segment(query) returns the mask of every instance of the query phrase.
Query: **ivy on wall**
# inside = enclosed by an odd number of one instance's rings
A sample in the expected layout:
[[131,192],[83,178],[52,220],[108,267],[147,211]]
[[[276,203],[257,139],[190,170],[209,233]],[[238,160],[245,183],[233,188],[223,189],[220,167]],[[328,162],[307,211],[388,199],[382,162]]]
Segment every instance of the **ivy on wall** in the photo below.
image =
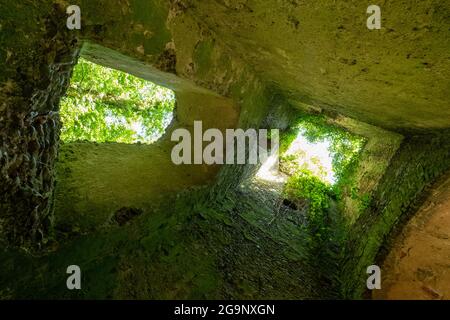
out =
[[[301,117],[296,123],[282,135],[280,147],[281,154],[280,161],[280,169],[289,175],[288,180],[284,187],[284,196],[288,199],[295,202],[302,198],[308,203],[308,209],[309,219],[315,231],[315,235],[320,237],[326,230],[325,224],[327,212],[330,206],[330,199],[340,199],[342,196],[342,190],[344,186],[348,187],[354,184],[354,172],[358,164],[359,158],[358,156],[365,143],[365,139],[339,127],[328,124],[325,117],[320,116],[307,115]],[[334,185],[324,181],[305,166],[298,165],[294,156],[284,154],[297,137],[299,133],[310,143],[318,143],[327,140],[330,142],[328,150],[332,158],[332,168],[336,179]]]
[[171,120],[175,104],[175,97],[172,91],[126,73],[97,65],[81,58],[73,72],[70,86],[67,92],[67,96],[62,99],[60,106],[60,113],[63,124],[61,139],[66,142],[83,140],[101,142],[137,143],[135,142],[149,143],[153,142],[161,136]]

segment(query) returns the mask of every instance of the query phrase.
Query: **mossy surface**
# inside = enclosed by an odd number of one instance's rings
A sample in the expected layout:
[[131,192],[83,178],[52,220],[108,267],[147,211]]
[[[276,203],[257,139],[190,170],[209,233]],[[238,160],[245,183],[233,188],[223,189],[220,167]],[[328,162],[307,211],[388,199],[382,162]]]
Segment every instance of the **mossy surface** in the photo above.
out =
[[[334,291],[317,283],[317,269],[312,268],[306,232],[299,224],[280,216],[274,224],[269,223],[273,216],[273,211],[257,205],[250,193],[237,203],[230,199],[219,203],[208,202],[207,189],[198,189],[164,200],[160,206],[135,218],[128,224],[122,227],[113,224],[103,229],[87,235],[79,235],[64,241],[64,234],[59,234],[54,243],[54,251],[44,256],[34,257],[10,249],[1,251],[1,261],[0,284],[4,298],[48,298],[103,299],[107,298],[144,299],[197,299],[240,298],[257,299],[261,298],[290,299],[323,297],[327,291],[330,296]],[[82,271],[82,290],[69,291],[66,287],[66,267],[72,264],[79,265]]]
[[346,246],[342,252],[343,266],[341,273],[343,295],[349,298],[361,298],[365,290],[366,268],[370,265],[379,263],[383,252],[389,248],[386,247],[392,229],[397,226],[416,210],[423,200],[424,191],[441,175],[450,168],[449,154],[450,150],[449,135],[438,135],[420,136],[405,138],[384,174],[375,192],[369,206],[348,231]]
[[381,4],[382,30],[369,30],[366,26],[366,21],[369,16],[366,12],[370,2],[356,0],[341,2],[322,0],[312,2],[284,0],[280,1],[253,1],[231,0],[227,1],[203,1],[188,8],[187,13],[208,27],[218,39],[232,49],[234,54],[245,61],[257,75],[290,99],[349,116],[390,130],[413,131],[424,131],[431,128],[448,128],[450,117],[446,93],[449,87],[450,66],[447,58],[450,39],[447,20],[450,12],[450,4],[439,2],[422,2],[412,4],[406,1],[393,1]]
[[78,233],[83,233],[100,228],[109,222],[116,211],[123,207],[150,208],[158,203],[165,197],[194,185],[203,185],[211,181],[218,168],[198,165],[189,170],[173,164],[170,159],[171,144],[164,142],[147,145],[142,144],[138,145],[113,143],[100,144],[85,142],[62,144],[56,170],[58,174],[55,192],[55,223],[66,231]]
[[[359,1],[196,1],[132,0],[113,5],[107,0],[73,2],[82,6],[82,30],[67,31],[65,1],[28,1],[24,3],[0,0],[0,134],[1,138],[0,235],[8,244],[28,248],[42,245],[39,256],[2,244],[0,255],[0,298],[267,298],[361,298],[365,288],[366,266],[375,263],[393,227],[414,210],[428,184],[448,168],[449,87],[448,38],[449,3],[432,1],[415,2],[393,1],[382,5],[383,29],[370,32],[365,26],[367,3]],[[356,171],[357,187],[347,190],[347,203],[330,202],[325,221],[329,231],[323,242],[312,237],[305,216],[277,206],[275,194],[242,186],[255,172],[257,166],[225,166],[211,185],[216,168],[174,168],[170,163],[170,145],[136,146],[79,144],[59,146],[59,100],[64,92],[83,43],[82,55],[101,64],[122,70],[176,90],[179,105],[173,129],[182,126],[192,130],[192,120],[204,120],[205,128],[288,128],[290,119],[283,110],[273,115],[285,103],[300,109],[307,105],[357,134],[370,135]],[[76,263],[83,269],[82,291],[66,290],[66,267]],[[141,213],[119,227],[111,217],[122,209],[138,207]],[[339,118],[338,113],[406,135],[404,140],[396,134]],[[56,190],[53,181],[58,149],[61,155]],[[202,190],[189,189],[209,182]]]

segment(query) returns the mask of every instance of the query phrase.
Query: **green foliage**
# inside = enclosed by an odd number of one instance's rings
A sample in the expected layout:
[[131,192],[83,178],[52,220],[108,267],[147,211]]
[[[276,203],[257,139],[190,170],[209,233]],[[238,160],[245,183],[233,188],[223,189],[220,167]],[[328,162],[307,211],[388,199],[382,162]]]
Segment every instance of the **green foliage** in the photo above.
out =
[[336,177],[336,182],[348,174],[349,166],[353,166],[357,164],[358,157],[357,156],[364,145],[365,139],[359,136],[353,134],[339,127],[328,124],[324,116],[316,116],[308,115],[300,118],[296,125],[289,129],[285,137],[281,143],[281,152],[286,151],[297,135],[301,131],[303,135],[309,142],[314,143],[322,142],[326,140],[331,141],[330,148],[330,152],[333,158],[332,163],[334,172]]
[[364,194],[360,197],[359,198],[360,202],[359,205],[359,209],[360,211],[364,211],[365,209],[369,208],[370,205],[372,200],[372,196],[369,194]]
[[309,203],[309,209],[310,215],[316,216],[322,214],[320,213],[329,207],[328,196],[332,189],[326,184],[306,170],[300,170],[288,179],[284,191],[289,198],[296,199],[308,199]]
[[73,141],[84,140],[102,142],[134,143],[139,141],[143,143],[151,143],[160,137],[170,122],[175,104],[175,99],[172,91],[131,75],[116,70],[105,68],[80,58],[79,63],[75,66],[67,94],[61,101],[60,112],[63,123],[61,137],[62,141]]
[[[284,196],[294,202],[305,198],[309,205],[309,218],[314,236],[320,238],[327,233],[327,222],[331,198],[341,198],[343,187],[354,185],[354,173],[358,165],[359,160],[358,155],[364,145],[365,141],[362,137],[356,136],[341,128],[328,124],[324,117],[307,115],[300,118],[297,124],[284,133],[281,139],[280,148],[281,153],[280,162],[281,170],[290,175],[290,176],[284,188]],[[284,154],[297,137],[300,132],[306,139],[309,143],[317,143],[326,141],[330,142],[328,150],[332,158],[332,165],[336,181],[334,185],[322,181],[320,177],[316,176],[305,165],[301,165],[296,161],[296,157],[302,156],[302,152],[294,154]],[[363,203],[367,206],[371,199],[365,198]]]
[[330,195],[332,191],[331,187],[323,182],[318,177],[314,176],[307,170],[299,170],[292,176],[288,180],[284,188],[284,196],[294,202],[302,201],[306,201],[308,205],[308,215],[310,230],[315,239],[323,239],[329,231],[327,225],[328,210],[330,205]]

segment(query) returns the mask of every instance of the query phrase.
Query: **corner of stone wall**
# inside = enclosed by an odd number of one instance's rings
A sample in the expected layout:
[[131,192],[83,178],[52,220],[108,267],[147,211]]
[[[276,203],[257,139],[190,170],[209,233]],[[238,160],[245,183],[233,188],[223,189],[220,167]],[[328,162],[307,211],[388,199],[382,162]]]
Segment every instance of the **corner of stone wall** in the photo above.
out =
[[361,299],[366,291],[367,267],[374,264],[379,264],[380,251],[386,244],[394,227],[403,219],[414,212],[421,203],[424,190],[450,168],[450,141],[448,133],[441,133],[406,137],[393,157],[386,171],[380,181],[376,189],[370,206],[349,229],[346,244],[342,254],[341,269],[341,277],[343,296],[347,298]]

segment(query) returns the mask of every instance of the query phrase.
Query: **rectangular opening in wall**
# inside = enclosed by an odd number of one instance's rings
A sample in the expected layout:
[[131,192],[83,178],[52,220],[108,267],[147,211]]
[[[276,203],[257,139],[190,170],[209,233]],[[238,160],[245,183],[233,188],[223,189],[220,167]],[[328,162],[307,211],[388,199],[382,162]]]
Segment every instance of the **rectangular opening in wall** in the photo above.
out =
[[60,113],[63,124],[61,135],[61,141],[66,142],[84,141],[97,142],[141,143],[150,144],[162,136],[165,130],[172,120],[175,103],[175,95],[173,91],[129,74],[99,65],[81,58],[73,71],[70,86],[65,97],[61,100]]
[[280,145],[279,169],[274,176],[274,171],[264,170],[266,164],[262,165],[256,177],[267,182],[277,183],[281,189],[284,197],[283,204],[300,211],[309,212],[308,216],[317,223],[326,215],[328,209],[333,201],[346,198],[357,199],[362,205],[366,205],[368,200],[358,191],[358,178],[355,174],[359,167],[361,153],[366,143],[366,138],[351,132],[339,126],[331,124],[327,117],[314,115],[304,115],[281,135]]
[[290,131],[283,140],[282,145],[282,153],[280,159],[280,167],[281,171],[290,176],[297,175],[308,175],[313,176],[327,185],[331,186],[337,183],[348,174],[348,172],[358,159],[359,154],[365,143],[366,139],[341,128],[327,123],[325,118],[314,116],[309,116],[301,119]]

